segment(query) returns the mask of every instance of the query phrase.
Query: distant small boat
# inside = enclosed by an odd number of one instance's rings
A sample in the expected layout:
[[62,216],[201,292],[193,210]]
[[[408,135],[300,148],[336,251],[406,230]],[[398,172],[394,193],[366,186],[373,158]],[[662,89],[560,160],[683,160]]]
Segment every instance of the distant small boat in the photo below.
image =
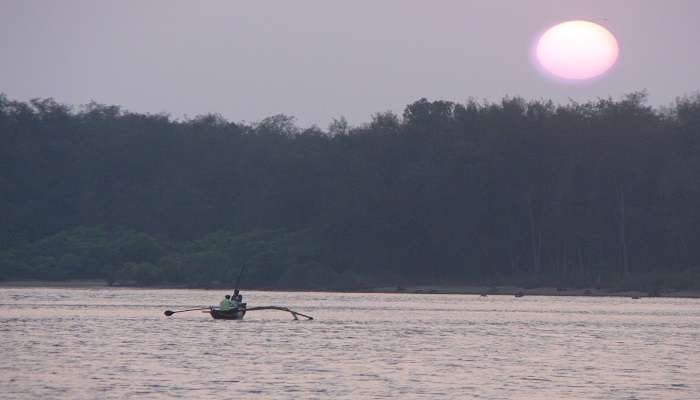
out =
[[228,310],[222,310],[211,307],[209,313],[213,319],[236,320],[242,320],[246,313],[246,303],[243,303],[239,308]]
[[[225,310],[212,306],[205,308],[196,308],[176,311],[166,310],[163,314],[168,317],[178,313],[193,311],[201,311],[210,314],[213,319],[228,320],[242,320],[248,311],[265,310],[276,310],[285,311],[291,313],[295,321],[298,320],[298,316],[302,316],[308,320],[313,320],[313,317],[292,310],[286,307],[278,306],[261,306],[248,308],[246,303],[239,303],[238,307],[233,309]],[[238,302],[242,297],[239,293],[239,286],[245,267],[243,266],[240,271],[237,280],[233,296],[226,296],[226,299],[238,296]]]

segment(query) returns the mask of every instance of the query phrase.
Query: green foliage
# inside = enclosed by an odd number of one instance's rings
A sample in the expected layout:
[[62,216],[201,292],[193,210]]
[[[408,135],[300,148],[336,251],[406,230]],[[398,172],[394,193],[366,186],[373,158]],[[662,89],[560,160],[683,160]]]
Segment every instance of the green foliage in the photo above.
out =
[[116,259],[138,262],[155,262],[164,254],[164,250],[154,238],[144,233],[130,233],[123,236],[116,245],[115,252]]
[[83,262],[83,258],[77,255],[70,253],[68,253],[63,255],[57,260],[56,267],[64,274],[68,276],[79,276],[82,271]]
[[0,252],[0,280],[2,280],[20,277],[23,275],[23,272],[28,270],[28,268],[17,255],[9,251]]
[[640,91],[621,98],[560,105],[508,97],[497,103],[470,101],[464,104],[423,99],[408,105],[400,117],[390,112],[375,114],[369,123],[351,128],[343,118],[334,121],[326,132],[316,127],[301,130],[290,116],[277,115],[249,125],[230,122],[215,114],[177,122],[166,115],[142,115],[95,103],[75,109],[45,98],[20,103],[0,94],[0,202],[0,279],[27,278],[55,279],[96,278],[191,285],[232,284],[241,265],[249,266],[244,284],[261,287],[302,287],[325,288],[359,287],[374,283],[457,283],[502,281],[517,284],[583,286],[642,285],[633,280],[658,275],[663,286],[700,286],[690,267],[700,263],[700,95],[683,98],[665,111],[646,106],[646,94]]
[[31,264],[29,264],[29,277],[37,279],[62,280],[69,277],[66,272],[60,269],[55,257],[38,256],[33,259]]
[[[274,230],[257,230],[242,234],[222,231],[216,232],[192,243],[186,247],[186,251],[193,252],[201,252],[193,254],[218,254],[218,267],[205,270],[208,274],[215,273],[223,282],[234,283],[241,265],[245,265],[247,270],[245,280],[246,285],[262,287],[272,287],[283,285],[281,281],[283,273],[288,269],[318,257],[319,251],[318,245],[308,231],[302,231],[290,232],[283,229]],[[200,253],[207,250],[211,253]]]
[[124,282],[129,283],[133,282],[142,285],[152,285],[161,281],[163,277],[159,268],[155,265],[149,262],[127,262],[116,272],[116,280],[119,282]]

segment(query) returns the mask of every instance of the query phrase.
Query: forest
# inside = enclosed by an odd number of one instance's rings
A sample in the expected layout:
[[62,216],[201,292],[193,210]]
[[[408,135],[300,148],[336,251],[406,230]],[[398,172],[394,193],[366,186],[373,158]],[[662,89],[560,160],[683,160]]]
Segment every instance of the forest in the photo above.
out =
[[325,128],[297,126],[292,117],[278,114],[255,123],[231,122],[216,114],[177,119],[165,114],[144,114],[95,103],[74,107],[43,98],[24,102],[0,97],[0,279],[103,279],[114,284],[179,284],[194,287],[232,284],[242,264],[248,267],[245,287],[353,290],[386,285],[459,285],[464,284],[657,289],[700,289],[700,95],[683,97],[667,107],[649,107],[646,92],[634,92],[619,99],[605,98],[583,103],[556,104],[551,101],[507,97],[498,102],[470,100],[460,103],[422,98],[407,106],[401,115],[382,111],[360,126],[350,126],[342,116]]

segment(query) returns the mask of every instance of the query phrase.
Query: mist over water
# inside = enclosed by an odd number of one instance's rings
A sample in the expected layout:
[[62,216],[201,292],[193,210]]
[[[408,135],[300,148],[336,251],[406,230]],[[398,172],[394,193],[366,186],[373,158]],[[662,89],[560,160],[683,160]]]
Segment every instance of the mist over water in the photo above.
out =
[[244,321],[219,321],[199,312],[181,313],[168,318],[162,314],[165,309],[177,310],[218,303],[224,292],[195,290],[76,289],[18,288],[0,290],[0,391],[2,399],[245,398],[252,399],[353,398],[612,399],[698,399],[700,391],[700,301],[688,299],[644,299],[572,297],[531,297],[446,295],[243,292],[249,305],[283,305],[315,317],[314,321],[293,321],[287,313],[272,311],[250,312]]

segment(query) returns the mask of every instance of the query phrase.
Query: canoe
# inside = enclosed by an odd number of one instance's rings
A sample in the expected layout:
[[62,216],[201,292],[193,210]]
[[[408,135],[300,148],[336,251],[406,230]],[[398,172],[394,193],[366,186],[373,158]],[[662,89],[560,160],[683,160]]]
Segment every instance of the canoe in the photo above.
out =
[[244,318],[246,311],[245,303],[243,303],[242,306],[236,309],[228,310],[225,311],[213,308],[209,310],[210,315],[215,319],[234,320],[241,320]]

